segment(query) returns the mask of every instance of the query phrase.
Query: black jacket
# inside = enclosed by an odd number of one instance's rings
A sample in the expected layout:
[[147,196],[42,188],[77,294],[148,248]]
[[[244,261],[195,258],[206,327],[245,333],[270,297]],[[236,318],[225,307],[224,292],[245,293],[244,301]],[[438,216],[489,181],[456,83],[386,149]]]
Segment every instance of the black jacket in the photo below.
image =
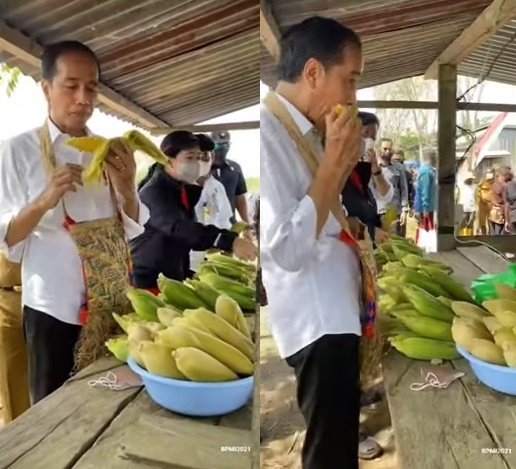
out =
[[369,187],[371,175],[371,163],[359,162],[355,168],[360,178],[362,186],[366,193],[365,195],[353,182],[351,177],[348,179],[342,192],[342,201],[350,217],[355,217],[359,218],[361,222],[368,226],[369,233],[374,242],[374,238],[375,227],[381,227],[381,221],[378,213],[376,201]]
[[[133,278],[135,285],[140,288],[155,288],[158,275],[162,273],[168,277],[181,281],[191,276],[189,256],[191,250],[203,251],[215,247],[222,250],[230,251],[237,235],[227,230],[222,230],[212,225],[204,225],[196,221],[194,209],[201,195],[202,187],[182,183],[173,179],[159,166],[147,183],[139,191],[140,200],[149,208],[150,218],[145,227],[145,232],[130,242],[134,273]],[[183,187],[186,192],[188,203],[188,208],[183,204],[182,195]]]

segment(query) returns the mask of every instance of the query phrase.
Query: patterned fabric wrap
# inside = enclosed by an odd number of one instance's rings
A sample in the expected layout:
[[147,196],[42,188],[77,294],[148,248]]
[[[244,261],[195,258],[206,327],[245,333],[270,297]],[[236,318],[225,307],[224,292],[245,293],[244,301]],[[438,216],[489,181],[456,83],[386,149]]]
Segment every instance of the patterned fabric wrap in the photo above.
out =
[[[373,246],[366,227],[357,220],[346,217],[340,199],[335,201],[331,212],[339,222],[342,228],[340,239],[352,248],[360,261],[362,276],[362,295],[363,305],[361,318],[363,338],[370,339],[375,338],[376,298],[376,270],[373,252]],[[264,103],[272,114],[276,117],[285,128],[292,139],[296,144],[303,159],[313,176],[315,176],[319,163],[313,149],[301,133],[285,106],[274,93],[270,92],[265,98]]]

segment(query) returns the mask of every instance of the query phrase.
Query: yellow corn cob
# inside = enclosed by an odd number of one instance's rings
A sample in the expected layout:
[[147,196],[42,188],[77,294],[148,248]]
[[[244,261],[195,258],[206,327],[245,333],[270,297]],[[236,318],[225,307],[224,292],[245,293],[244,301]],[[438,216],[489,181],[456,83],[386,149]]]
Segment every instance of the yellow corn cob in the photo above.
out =
[[206,328],[212,333],[220,339],[238,349],[252,361],[254,360],[254,347],[252,342],[243,334],[223,319],[215,314],[210,312],[205,309],[199,308],[201,309],[185,311],[185,317],[190,320]]
[[129,340],[129,357],[133,359],[140,367],[145,368],[145,366],[139,350],[139,342]]
[[508,366],[512,368],[516,368],[516,344],[511,342],[510,343],[506,343],[502,346],[503,354],[505,361]]
[[471,347],[472,339],[478,338],[487,340],[491,340],[492,337],[488,330],[484,327],[482,323],[471,318],[464,318],[456,317],[453,321],[451,330],[454,342],[461,347],[470,353]]
[[516,312],[510,311],[497,311],[493,313],[493,314],[501,325],[504,327],[516,327]]
[[505,299],[509,300],[516,301],[516,289],[504,284],[499,284],[494,286],[497,294],[498,299]]
[[481,308],[473,304],[467,302],[461,301],[452,301],[451,304],[451,308],[455,314],[461,317],[471,317],[480,321],[486,316],[487,312]]
[[173,320],[173,326],[180,326],[189,327],[193,329],[196,329],[213,336],[216,337],[205,325],[201,324],[199,324],[190,318],[186,316],[182,316],[184,317],[177,318]]
[[402,335],[401,338],[394,338],[391,343],[396,349],[405,355],[413,359],[426,360],[440,359],[451,360],[461,357],[457,351],[454,343],[425,338],[415,337],[407,337]]
[[94,153],[99,147],[103,143],[107,140],[106,138],[89,136],[87,137],[77,137],[71,138],[67,140],[67,144],[72,147],[79,151],[87,153]]
[[503,355],[502,350],[499,346],[492,342],[487,340],[475,338],[471,342],[471,348],[470,353],[474,356],[480,360],[490,363],[500,365],[507,365]]
[[193,347],[198,348],[209,354],[240,375],[251,375],[254,370],[254,365],[244,354],[234,347],[215,337],[196,329],[188,327],[174,325],[174,326],[159,332],[158,335],[161,343],[175,349],[183,347]]
[[225,295],[220,295],[216,302],[215,309],[216,314],[221,317],[247,337],[251,341],[251,334],[246,320],[238,303],[230,297]]
[[161,324],[167,327],[171,326],[174,319],[182,316],[182,313],[178,310],[170,306],[159,308],[157,310],[157,316]]
[[452,302],[453,301],[448,298],[444,296],[438,296],[437,298],[440,302],[446,306],[451,309]]
[[494,334],[494,339],[495,343],[501,347],[503,347],[504,344],[508,342],[516,343],[516,333],[515,335],[512,328],[503,328],[499,330]]
[[238,379],[237,374],[225,365],[215,358],[207,353],[195,347],[181,347],[172,352],[176,361],[178,369],[190,380],[200,382],[219,382],[230,381]]
[[151,373],[160,376],[176,379],[185,379],[185,377],[179,370],[172,355],[172,349],[164,345],[155,343],[150,341],[144,341],[138,345],[140,356],[146,369]]
[[168,303],[182,310],[189,308],[194,309],[207,306],[195,291],[184,284],[175,280],[168,278],[162,274],[159,274],[157,282],[159,289],[165,296]]
[[506,311],[514,312],[516,315],[516,301],[509,300],[505,299],[497,299],[493,300],[483,301],[483,307],[487,309],[491,314],[496,315],[497,312]]
[[422,337],[452,342],[453,339],[451,331],[451,325],[450,323],[423,316],[414,311],[400,311],[392,313],[396,317],[411,331]]
[[124,138],[129,145],[133,151],[139,150],[151,157],[157,162],[164,165],[168,163],[168,158],[153,142],[140,132],[136,130],[130,130],[124,134]]
[[482,320],[484,324],[491,334],[493,337],[495,333],[503,327],[495,317],[489,316],[485,316]]

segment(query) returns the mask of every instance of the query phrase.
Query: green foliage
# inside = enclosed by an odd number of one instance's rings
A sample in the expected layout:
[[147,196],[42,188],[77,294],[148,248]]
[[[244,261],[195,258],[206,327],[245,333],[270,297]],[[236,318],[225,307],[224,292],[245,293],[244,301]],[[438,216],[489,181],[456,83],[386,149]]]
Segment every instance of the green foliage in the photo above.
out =
[[4,63],[0,63],[0,89],[4,90],[9,98],[14,94],[16,88],[19,83],[21,76],[21,71],[16,67],[12,68],[8,66]]
[[251,192],[258,193],[260,189],[260,179],[256,177],[251,177],[246,180],[246,181],[248,192]]

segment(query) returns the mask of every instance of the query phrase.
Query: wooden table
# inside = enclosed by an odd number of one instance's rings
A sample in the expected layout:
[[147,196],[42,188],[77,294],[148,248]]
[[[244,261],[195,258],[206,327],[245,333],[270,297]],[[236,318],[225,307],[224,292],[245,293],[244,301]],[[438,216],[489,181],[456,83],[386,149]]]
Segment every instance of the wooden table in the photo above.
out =
[[[121,363],[112,358],[103,358],[72,378],[59,389],[0,431],[0,469],[126,469],[139,468],[239,469],[258,468],[259,446],[259,431],[250,431],[259,423],[256,416],[259,412],[256,386],[253,402],[236,412],[219,418],[191,418],[175,414],[156,405],[142,387],[120,391],[88,386],[89,381],[105,375],[110,370],[115,371],[122,368]],[[240,452],[222,451],[221,447],[247,447],[253,450]],[[259,329],[255,333],[259,338]]]
[[[432,388],[417,392],[410,390],[411,383],[422,382],[420,369],[427,364],[421,361],[411,360],[393,350],[383,360],[383,374],[395,436],[399,461],[402,469],[489,469],[516,468],[516,398],[496,392],[479,382],[470,370],[468,363],[462,359],[442,364],[446,369],[463,371],[467,374],[444,390]],[[436,254],[435,258],[448,264],[454,269],[456,278],[469,287],[471,281],[483,273],[500,273],[507,270],[508,263],[485,247],[470,247]],[[497,454],[486,452],[485,448],[499,450],[506,452]]]

